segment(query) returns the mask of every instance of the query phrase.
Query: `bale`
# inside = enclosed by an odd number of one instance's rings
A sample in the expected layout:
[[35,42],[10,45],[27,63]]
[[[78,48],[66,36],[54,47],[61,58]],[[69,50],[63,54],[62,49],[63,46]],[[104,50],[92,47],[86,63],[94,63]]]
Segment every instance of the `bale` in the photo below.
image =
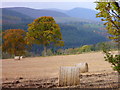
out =
[[81,73],[89,72],[88,71],[88,64],[86,63],[80,63],[75,65],[77,66],[75,67],[79,67],[80,74]]
[[80,83],[79,73],[80,75],[79,70],[79,68],[74,66],[75,67],[60,67],[59,76],[59,86],[73,86],[81,84]]
[[15,56],[14,59],[16,60],[20,60],[20,56]]
[[20,59],[23,59],[23,56],[20,56]]

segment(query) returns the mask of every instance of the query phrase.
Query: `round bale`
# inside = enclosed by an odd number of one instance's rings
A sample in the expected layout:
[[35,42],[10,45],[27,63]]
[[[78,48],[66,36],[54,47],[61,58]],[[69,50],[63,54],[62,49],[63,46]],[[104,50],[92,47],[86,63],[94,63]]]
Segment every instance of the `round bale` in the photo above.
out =
[[79,70],[79,68],[75,66],[63,66],[65,67],[60,67],[59,76],[59,86],[72,86],[79,85],[80,84],[80,80],[79,75],[80,77],[79,73],[80,75]]
[[15,56],[14,59],[16,60],[20,60],[20,56]]
[[80,71],[79,69],[80,73],[83,73],[88,72],[88,64],[85,62],[83,63],[76,64],[76,67],[79,67]]
[[23,56],[20,56],[20,59],[23,59]]

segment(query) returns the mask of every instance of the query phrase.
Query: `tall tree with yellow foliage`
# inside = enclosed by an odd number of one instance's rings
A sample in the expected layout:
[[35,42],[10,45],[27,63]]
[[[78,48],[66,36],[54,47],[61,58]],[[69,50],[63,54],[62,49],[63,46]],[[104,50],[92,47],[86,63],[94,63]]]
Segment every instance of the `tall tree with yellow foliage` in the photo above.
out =
[[51,44],[55,46],[63,46],[64,44],[64,42],[62,40],[62,34],[61,34],[59,25],[57,24],[56,23],[53,17],[47,16],[42,16],[44,17],[40,17],[36,19],[30,24],[28,26],[28,31],[27,33],[28,43],[36,44],[45,46],[44,47],[44,56],[46,56],[47,49],[47,45],[48,46]]

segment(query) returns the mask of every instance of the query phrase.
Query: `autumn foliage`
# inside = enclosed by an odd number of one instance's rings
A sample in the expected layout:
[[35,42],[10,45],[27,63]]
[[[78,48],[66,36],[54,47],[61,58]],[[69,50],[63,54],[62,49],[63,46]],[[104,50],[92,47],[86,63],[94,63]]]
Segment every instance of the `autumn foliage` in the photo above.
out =
[[53,17],[49,17],[43,16],[45,17],[40,17],[34,20],[32,23],[28,25],[28,32],[23,31],[25,30],[17,29],[13,29],[5,30],[5,32],[3,32],[3,48],[2,46],[3,52],[8,53],[11,55],[20,56],[25,54],[27,47],[32,46],[32,44],[36,44],[43,45],[44,47],[45,55],[46,57],[47,46],[51,45],[58,46],[63,46],[64,44],[64,42],[62,40],[62,34],[61,34],[59,25],[57,24],[56,23]]
[[30,39],[28,43],[31,43],[40,45],[40,44],[44,46],[45,55],[46,57],[47,46],[49,46],[51,44],[57,46],[63,46],[64,44],[64,42],[62,40],[62,34],[61,34],[59,25],[57,24],[56,23],[53,17],[43,16],[44,17],[40,17],[36,19],[30,24],[28,26],[27,39]]
[[26,43],[25,39],[26,33],[24,30],[18,29],[8,29],[10,30],[5,30],[7,31],[3,32],[3,42],[2,49],[3,47],[3,52],[6,52],[10,54],[11,55],[20,55],[18,56],[25,54],[26,47]]
[[[109,39],[111,39],[115,41],[118,47],[118,51],[120,51],[120,8],[118,0],[113,0],[115,1],[111,2],[108,0],[104,0],[107,2],[95,2],[97,3],[96,10],[99,10],[99,13],[95,15],[98,17],[102,17],[102,19],[100,20],[105,21],[104,24],[106,27],[107,32],[109,35]],[[119,74],[120,76],[120,56],[119,54],[113,55],[110,53],[110,50],[107,50],[104,44],[103,52],[105,53],[105,60],[112,64],[114,70],[116,70]]]

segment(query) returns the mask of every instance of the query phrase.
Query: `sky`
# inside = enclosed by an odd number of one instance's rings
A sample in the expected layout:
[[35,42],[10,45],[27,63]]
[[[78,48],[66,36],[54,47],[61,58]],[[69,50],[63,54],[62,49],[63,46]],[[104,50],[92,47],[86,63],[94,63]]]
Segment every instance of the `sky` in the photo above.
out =
[[27,7],[37,9],[44,9],[55,8],[59,9],[68,10],[78,7],[87,8],[95,10],[95,8],[96,4],[92,2],[95,2],[91,0],[89,2],[84,0],[84,3],[83,0],[79,1],[81,0],[69,0],[69,3],[68,0],[64,1],[66,0],[62,1],[64,0],[44,0],[44,3],[43,0],[36,0],[38,1],[34,0],[28,0],[30,1],[26,0],[22,1],[24,0],[15,0],[17,1],[13,0],[5,0],[3,1],[2,2],[2,6],[0,8],[9,7]]
[[[78,7],[86,8],[95,10],[96,4],[93,2],[98,1],[100,0],[0,0],[3,2],[1,3],[0,4],[3,4],[1,5],[0,6],[0,8],[9,7],[27,7],[37,9],[44,9],[55,8],[59,9],[68,10]],[[120,0],[117,0],[119,1],[120,1]]]
[[82,1],[87,2],[93,2],[97,0],[2,0],[2,2],[84,2]]

